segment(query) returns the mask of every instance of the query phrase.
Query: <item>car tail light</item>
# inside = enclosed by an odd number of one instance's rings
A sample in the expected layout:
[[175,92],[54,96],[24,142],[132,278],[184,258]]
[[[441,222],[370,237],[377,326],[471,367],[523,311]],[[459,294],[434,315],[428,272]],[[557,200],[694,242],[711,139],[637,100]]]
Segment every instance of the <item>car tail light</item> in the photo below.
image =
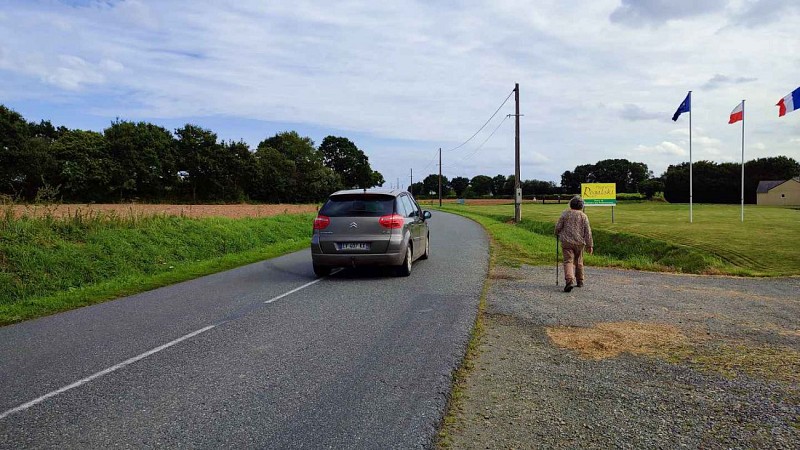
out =
[[379,220],[380,225],[386,228],[394,229],[398,229],[403,227],[404,223],[404,217],[398,214],[391,214],[393,215],[388,215],[380,217]]
[[318,215],[315,219],[314,221],[313,228],[315,230],[320,230],[324,229],[328,227],[330,223],[330,218],[327,216],[322,215]]

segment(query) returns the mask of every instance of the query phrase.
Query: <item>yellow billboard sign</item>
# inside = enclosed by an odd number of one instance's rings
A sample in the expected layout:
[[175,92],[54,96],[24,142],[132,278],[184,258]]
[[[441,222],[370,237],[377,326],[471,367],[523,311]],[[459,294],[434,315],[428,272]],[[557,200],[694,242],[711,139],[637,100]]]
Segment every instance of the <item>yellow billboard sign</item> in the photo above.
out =
[[586,206],[616,206],[616,183],[581,183],[581,195],[583,198]]

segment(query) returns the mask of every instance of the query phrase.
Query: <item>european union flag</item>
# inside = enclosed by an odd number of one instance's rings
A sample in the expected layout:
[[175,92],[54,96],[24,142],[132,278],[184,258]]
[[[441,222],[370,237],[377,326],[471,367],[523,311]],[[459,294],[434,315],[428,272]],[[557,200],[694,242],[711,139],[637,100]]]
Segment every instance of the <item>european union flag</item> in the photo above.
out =
[[680,105],[671,119],[676,122],[678,118],[682,113],[691,111],[691,91],[689,91],[685,99]]

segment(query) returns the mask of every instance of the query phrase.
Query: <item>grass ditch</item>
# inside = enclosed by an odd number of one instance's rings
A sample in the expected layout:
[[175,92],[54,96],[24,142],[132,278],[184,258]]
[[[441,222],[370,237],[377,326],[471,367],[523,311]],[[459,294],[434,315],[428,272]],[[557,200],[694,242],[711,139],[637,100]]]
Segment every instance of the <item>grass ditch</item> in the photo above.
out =
[[176,216],[125,215],[77,212],[67,217],[15,217],[9,207],[0,217],[0,326],[148,290],[287,253],[307,247],[312,214],[284,215],[262,218],[229,219],[225,218],[191,218]]
[[[653,271],[705,274],[749,275],[753,272],[732,265],[715,256],[691,247],[629,233],[609,231],[595,228],[593,234],[595,245],[595,255],[583,255],[587,265],[601,266]],[[554,223],[538,221],[524,218],[518,225],[511,224],[509,216],[488,212],[448,206],[443,206],[442,210],[467,217],[481,224],[494,238],[498,248],[497,263],[516,267],[522,264],[537,265],[550,265],[555,263],[555,251]]]

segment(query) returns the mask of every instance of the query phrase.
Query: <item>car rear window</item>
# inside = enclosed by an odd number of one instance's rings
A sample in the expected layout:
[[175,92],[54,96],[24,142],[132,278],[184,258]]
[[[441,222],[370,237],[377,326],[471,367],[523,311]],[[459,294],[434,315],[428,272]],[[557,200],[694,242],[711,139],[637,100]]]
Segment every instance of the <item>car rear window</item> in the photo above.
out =
[[369,194],[345,194],[331,197],[320,210],[319,214],[331,217],[377,217],[394,214],[394,197],[392,196]]

